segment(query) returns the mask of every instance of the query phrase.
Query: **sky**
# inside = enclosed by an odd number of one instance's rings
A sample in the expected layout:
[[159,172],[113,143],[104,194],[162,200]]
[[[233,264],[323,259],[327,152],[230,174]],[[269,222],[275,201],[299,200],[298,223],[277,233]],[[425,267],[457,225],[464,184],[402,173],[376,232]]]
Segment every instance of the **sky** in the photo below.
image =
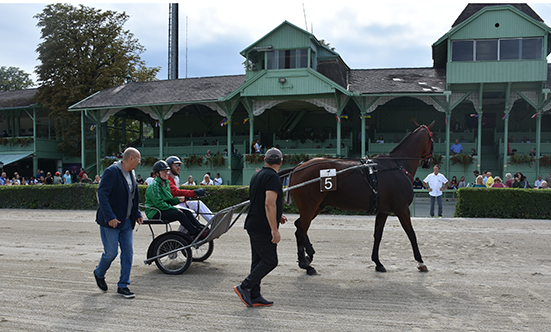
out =
[[[275,28],[285,20],[314,34],[318,40],[322,39],[331,44],[351,69],[432,67],[431,45],[446,33],[468,3],[463,1],[410,1],[406,2],[350,0],[309,0],[297,1],[281,0],[272,2],[236,0],[209,0],[205,1],[187,1],[179,4],[179,78],[215,76],[244,74],[243,59],[240,52]],[[35,68],[38,64],[36,49],[41,40],[35,15],[41,12],[47,3],[8,3],[0,0],[0,66],[17,67],[31,74],[31,78],[36,82]],[[169,3],[138,3],[134,1],[125,3],[71,2],[74,6],[80,4],[98,9],[125,12],[130,16],[124,27],[132,32],[146,50],[141,56],[148,67],[162,67],[156,78],[163,80],[168,78],[168,31]],[[533,3],[529,4],[547,24],[551,26],[551,3]]]

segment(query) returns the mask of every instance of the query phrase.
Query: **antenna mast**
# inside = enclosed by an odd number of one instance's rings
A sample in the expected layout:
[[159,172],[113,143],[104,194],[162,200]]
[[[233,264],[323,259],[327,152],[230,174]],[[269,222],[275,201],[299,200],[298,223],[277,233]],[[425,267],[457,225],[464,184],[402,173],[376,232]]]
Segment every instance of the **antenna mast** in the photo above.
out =
[[185,53],[186,61],[185,59],[186,65],[186,71],[185,78],[189,77],[188,76],[188,16],[186,16],[186,55]]
[[304,3],[302,3],[303,7],[303,10],[305,22],[306,31],[308,31],[308,27],[307,22],[305,8]]

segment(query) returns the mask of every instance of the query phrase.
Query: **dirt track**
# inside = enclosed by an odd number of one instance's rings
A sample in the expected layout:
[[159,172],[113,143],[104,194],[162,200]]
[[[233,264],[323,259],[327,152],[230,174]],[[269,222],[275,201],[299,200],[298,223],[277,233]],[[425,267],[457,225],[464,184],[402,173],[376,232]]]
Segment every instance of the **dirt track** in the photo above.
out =
[[98,228],[94,221],[94,211],[0,210],[0,330],[7,331],[339,331],[551,331],[551,221],[475,219],[436,219],[414,218],[414,224],[421,251],[430,273],[418,273],[408,241],[396,218],[390,218],[385,229],[381,250],[381,260],[389,272],[376,273],[370,258],[374,217],[320,217],[314,221],[310,235],[317,252],[313,264],[320,274],[309,277],[297,267],[293,223],[282,226],[282,241],[279,247],[280,265],[264,280],[263,295],[276,302],[272,308],[246,308],[231,289],[246,275],[250,264],[248,239],[241,222],[215,242],[214,254],[204,263],[195,263],[182,275],[172,276],[163,274],[154,265],[144,265],[143,260],[151,238],[148,228],[141,225],[135,235],[135,253],[130,288],[137,294],[134,300],[126,300],[115,293],[119,266],[118,258],[106,276],[110,290],[104,294],[96,287],[92,274],[102,252]]

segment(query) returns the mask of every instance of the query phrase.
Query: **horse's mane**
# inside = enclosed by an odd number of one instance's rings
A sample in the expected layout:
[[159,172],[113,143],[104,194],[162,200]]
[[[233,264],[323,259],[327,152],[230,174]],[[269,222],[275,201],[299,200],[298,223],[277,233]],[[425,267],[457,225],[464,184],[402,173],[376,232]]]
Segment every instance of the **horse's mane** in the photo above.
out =
[[408,135],[401,140],[398,145],[395,146],[389,153],[389,155],[393,153],[396,150],[402,146],[406,142],[409,137],[413,135],[416,131],[417,131],[422,127],[418,127],[413,131],[408,133]]

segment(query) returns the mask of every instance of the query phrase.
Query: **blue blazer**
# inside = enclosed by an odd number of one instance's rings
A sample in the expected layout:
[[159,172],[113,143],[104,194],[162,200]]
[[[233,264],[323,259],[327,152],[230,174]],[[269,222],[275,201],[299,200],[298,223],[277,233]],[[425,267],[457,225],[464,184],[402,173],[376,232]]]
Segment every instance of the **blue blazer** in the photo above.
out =
[[[104,171],[97,193],[99,205],[96,216],[96,221],[100,226],[109,227],[108,222],[113,219],[118,219],[121,223],[115,228],[121,229],[126,221],[127,208],[128,204],[128,184],[121,171],[116,165],[112,165]],[[138,218],[142,217],[138,207],[139,201],[139,191],[137,183],[133,177],[132,179],[134,190],[134,196],[130,219],[132,224],[133,229]]]

